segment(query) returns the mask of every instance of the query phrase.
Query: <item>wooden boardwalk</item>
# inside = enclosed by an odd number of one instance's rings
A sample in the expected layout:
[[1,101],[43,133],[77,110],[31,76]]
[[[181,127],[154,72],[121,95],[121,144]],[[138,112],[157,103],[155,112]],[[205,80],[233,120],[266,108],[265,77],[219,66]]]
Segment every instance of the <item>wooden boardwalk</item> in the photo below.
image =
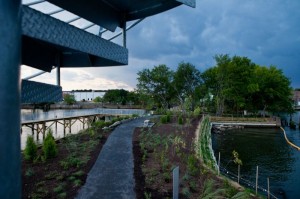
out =
[[91,123],[101,119],[107,120],[105,121],[112,119],[110,118],[116,117],[130,115],[138,113],[140,115],[144,113],[144,110],[117,109],[101,109],[97,110],[92,113],[91,112],[87,113],[80,113],[66,116],[61,114],[57,116],[57,115],[53,114],[49,116],[48,114],[45,118],[39,119],[34,119],[35,118],[39,118],[37,117],[32,117],[33,119],[29,120],[22,121],[21,124],[21,134],[22,132],[22,127],[27,127],[31,129],[32,135],[33,136],[35,135],[37,140],[39,140],[39,138],[40,132],[43,136],[43,140],[45,138],[45,134],[50,127],[55,126],[55,129],[57,129],[57,125],[59,124],[63,126],[63,132],[65,136],[66,132],[71,133],[71,128],[73,124],[78,121],[82,123],[84,129],[85,127],[89,128],[89,126]]

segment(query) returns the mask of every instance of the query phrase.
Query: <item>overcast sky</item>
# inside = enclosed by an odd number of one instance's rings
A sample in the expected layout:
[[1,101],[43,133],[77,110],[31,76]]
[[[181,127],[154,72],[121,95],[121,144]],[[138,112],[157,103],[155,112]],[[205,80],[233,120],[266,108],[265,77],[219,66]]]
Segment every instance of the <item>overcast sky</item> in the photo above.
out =
[[[165,64],[174,71],[180,61],[193,63],[201,71],[215,65],[213,56],[217,54],[225,54],[243,56],[247,57],[257,64],[267,66],[274,65],[283,70],[284,74],[290,79],[294,88],[300,88],[300,0],[294,0],[225,0],[197,0],[197,4],[195,9],[185,6],[181,6],[169,11],[147,18],[128,32],[127,39],[127,47],[129,51],[129,66],[70,69],[61,69],[61,82],[63,90],[82,89],[122,89],[133,90],[137,83],[137,72],[145,68],[151,68],[160,64]],[[32,80],[55,84],[55,69],[49,74],[45,74]],[[36,72],[37,70],[22,66],[21,75],[25,77]]]

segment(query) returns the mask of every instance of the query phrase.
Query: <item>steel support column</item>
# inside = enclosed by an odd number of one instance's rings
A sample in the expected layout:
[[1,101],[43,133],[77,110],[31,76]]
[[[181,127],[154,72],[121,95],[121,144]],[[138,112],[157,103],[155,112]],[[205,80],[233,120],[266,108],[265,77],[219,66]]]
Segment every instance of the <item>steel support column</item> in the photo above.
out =
[[60,74],[60,64],[58,64],[56,68],[57,72],[56,70],[57,74],[56,72],[57,77],[56,78],[57,82],[57,86],[60,86],[61,83],[60,82],[61,75]]
[[122,29],[123,41],[123,47],[126,48],[126,39],[127,41],[126,34],[126,30],[127,32],[126,27],[126,21],[124,21],[122,25]]
[[0,22],[1,26],[0,31],[0,69],[0,139],[0,199],[13,198],[21,198],[21,173],[20,128],[20,67],[21,39],[20,8],[21,4],[20,0],[0,0]]
[[57,59],[56,62],[56,78],[57,86],[60,86],[61,84],[60,80],[61,80],[60,68],[61,64],[60,57],[61,59],[60,54],[57,54],[56,59]]

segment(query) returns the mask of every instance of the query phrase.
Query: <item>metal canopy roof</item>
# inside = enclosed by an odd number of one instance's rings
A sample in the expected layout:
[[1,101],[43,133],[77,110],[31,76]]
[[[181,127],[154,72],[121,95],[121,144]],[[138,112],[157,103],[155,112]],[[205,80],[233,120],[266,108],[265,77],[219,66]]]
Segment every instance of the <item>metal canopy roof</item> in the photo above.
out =
[[[146,17],[171,9],[182,4],[195,7],[195,0],[68,0],[22,0],[22,64],[24,64],[38,69],[49,72],[55,67],[89,67],[128,65],[128,51],[126,48],[126,28],[129,29]],[[101,37],[102,33],[108,30],[113,32],[119,27],[123,29],[123,47],[110,41],[122,33],[119,33],[108,40]],[[127,27],[126,22],[137,20]]]
[[50,2],[75,14],[80,16],[111,31],[115,31],[116,27],[122,27],[124,22],[138,19],[143,18],[160,13],[178,6],[184,4],[195,7],[195,0],[74,0],[70,1],[62,0],[47,0]]

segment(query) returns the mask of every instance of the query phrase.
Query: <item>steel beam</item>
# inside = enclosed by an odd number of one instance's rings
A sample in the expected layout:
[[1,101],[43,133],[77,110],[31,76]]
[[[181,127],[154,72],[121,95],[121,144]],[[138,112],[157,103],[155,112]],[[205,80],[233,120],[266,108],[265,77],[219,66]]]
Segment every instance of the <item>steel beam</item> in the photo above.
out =
[[0,68],[1,66],[0,75],[0,185],[0,199],[21,198],[21,166],[20,133],[20,83],[19,85],[20,75],[21,47],[21,33],[20,14],[21,0],[0,0],[0,22],[1,26],[0,31]]

